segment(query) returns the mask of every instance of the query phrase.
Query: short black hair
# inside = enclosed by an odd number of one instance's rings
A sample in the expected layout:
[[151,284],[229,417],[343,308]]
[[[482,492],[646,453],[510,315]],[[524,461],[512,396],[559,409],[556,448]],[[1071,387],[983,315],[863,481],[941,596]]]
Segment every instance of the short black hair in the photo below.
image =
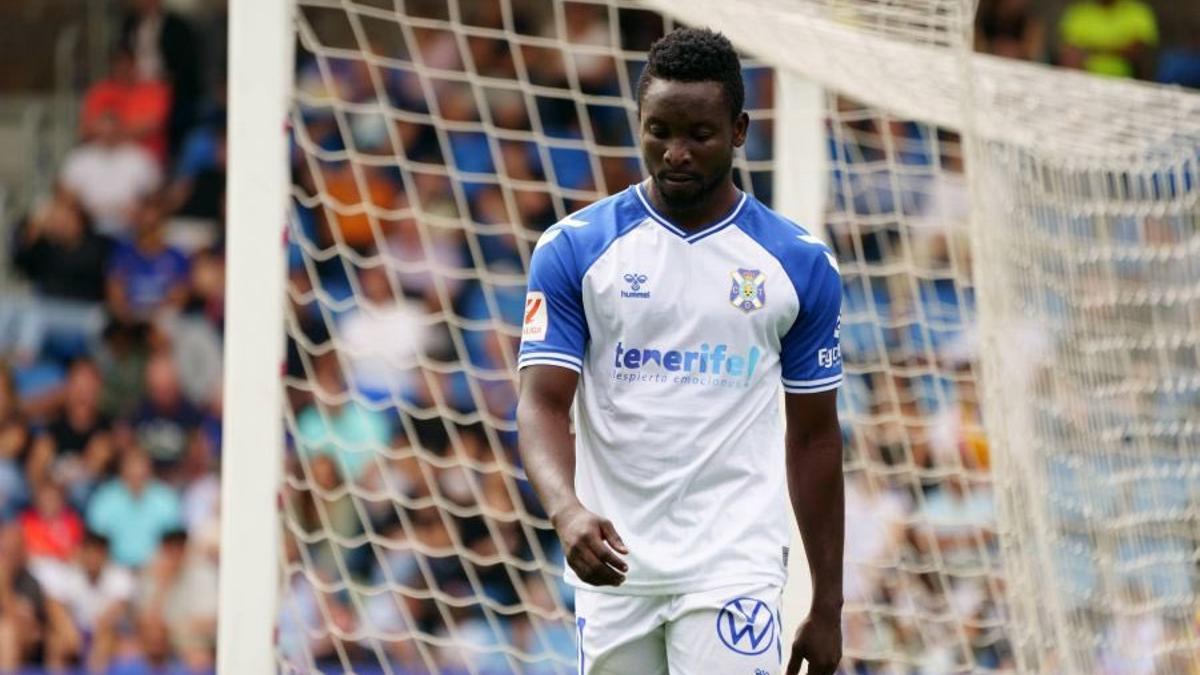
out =
[[642,98],[652,78],[687,82],[714,81],[721,85],[731,112],[731,118],[736,119],[743,109],[745,94],[740,62],[736,52],[729,40],[724,35],[705,28],[681,28],[668,33],[653,44],[650,49],[647,63],[639,79],[637,90],[639,109]]

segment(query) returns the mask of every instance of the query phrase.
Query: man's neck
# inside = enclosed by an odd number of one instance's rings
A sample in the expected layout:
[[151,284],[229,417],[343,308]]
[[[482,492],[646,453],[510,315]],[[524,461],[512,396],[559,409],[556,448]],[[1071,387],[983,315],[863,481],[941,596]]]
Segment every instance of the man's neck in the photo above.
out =
[[662,197],[654,180],[648,178],[643,186],[650,202],[657,211],[668,218],[673,224],[686,231],[696,230],[712,223],[732,209],[739,199],[739,191],[730,179],[725,180],[718,187],[694,202],[683,207],[671,207]]

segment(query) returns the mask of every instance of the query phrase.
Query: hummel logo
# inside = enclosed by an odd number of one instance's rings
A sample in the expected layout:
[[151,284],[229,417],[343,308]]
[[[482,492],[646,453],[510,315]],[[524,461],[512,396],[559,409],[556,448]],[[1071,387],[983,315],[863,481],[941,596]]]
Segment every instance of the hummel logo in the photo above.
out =
[[626,298],[641,298],[646,299],[650,297],[649,291],[642,291],[642,285],[646,283],[648,278],[645,274],[627,273],[623,278],[628,285],[629,283],[630,291],[621,290],[621,297]]

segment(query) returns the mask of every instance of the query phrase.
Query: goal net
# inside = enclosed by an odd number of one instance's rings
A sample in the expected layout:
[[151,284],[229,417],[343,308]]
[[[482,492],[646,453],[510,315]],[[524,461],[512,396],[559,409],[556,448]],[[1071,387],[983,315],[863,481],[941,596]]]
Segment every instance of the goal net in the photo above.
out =
[[[733,172],[740,188],[800,219],[837,252],[844,286],[842,345],[847,377],[839,398],[846,435],[847,512],[845,662],[847,672],[1182,672],[1197,665],[1200,543],[1200,306],[1200,96],[970,55],[971,0],[658,0],[295,0],[296,64],[292,105],[284,412],[288,444],[280,504],[282,544],[277,660],[281,672],[569,673],[577,667],[571,593],[561,580],[562,552],[523,475],[515,439],[516,361],[528,260],[539,233],[581,207],[641,179],[633,90],[650,43],[677,24],[706,25],[726,33],[744,53],[750,133]],[[824,89],[809,108],[791,106],[797,76]]]

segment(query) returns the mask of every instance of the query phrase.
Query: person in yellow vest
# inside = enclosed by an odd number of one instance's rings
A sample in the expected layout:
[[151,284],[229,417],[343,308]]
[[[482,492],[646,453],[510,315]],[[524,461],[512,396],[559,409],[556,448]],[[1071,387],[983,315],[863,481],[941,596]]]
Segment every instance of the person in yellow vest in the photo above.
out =
[[1079,68],[1098,74],[1119,77],[1146,77],[1150,75],[1148,51],[1158,43],[1157,19],[1152,9],[1143,0],[1077,0],[1067,7],[1059,23],[1059,35],[1061,42],[1060,63],[1066,67]]

